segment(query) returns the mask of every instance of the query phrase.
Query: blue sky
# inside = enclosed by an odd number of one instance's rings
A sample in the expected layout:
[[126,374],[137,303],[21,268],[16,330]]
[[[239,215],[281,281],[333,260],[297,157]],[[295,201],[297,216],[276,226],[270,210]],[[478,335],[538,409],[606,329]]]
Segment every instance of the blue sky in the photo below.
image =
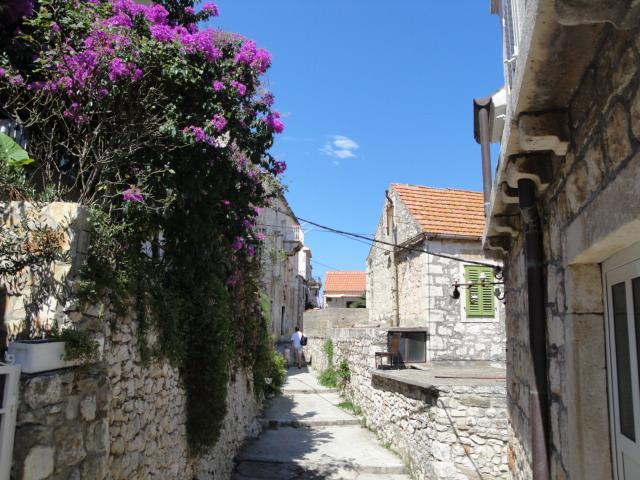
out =
[[[284,180],[288,187],[287,198],[295,213],[303,218],[351,232],[373,233],[381,213],[385,190],[392,182],[481,190],[480,148],[473,139],[472,98],[489,94],[502,85],[501,44],[498,17],[489,14],[489,0],[438,1],[434,0],[398,0],[391,2],[376,0],[217,0],[220,16],[211,23],[216,26],[248,36],[273,54],[273,65],[267,75],[268,84],[276,96],[275,108],[285,115],[286,130],[277,140],[272,152],[289,165]],[[327,269],[363,270],[369,246],[332,234],[312,230],[306,232],[306,243],[311,247],[314,261],[314,276],[323,276]]]

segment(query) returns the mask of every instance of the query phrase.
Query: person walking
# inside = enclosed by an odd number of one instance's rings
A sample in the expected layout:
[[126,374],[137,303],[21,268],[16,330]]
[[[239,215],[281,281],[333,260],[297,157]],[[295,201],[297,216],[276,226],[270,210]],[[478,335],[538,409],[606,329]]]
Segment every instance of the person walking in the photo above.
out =
[[295,360],[297,365],[300,370],[301,367],[302,347],[306,342],[302,339],[306,339],[297,325],[294,332],[291,336],[291,341],[295,354]]

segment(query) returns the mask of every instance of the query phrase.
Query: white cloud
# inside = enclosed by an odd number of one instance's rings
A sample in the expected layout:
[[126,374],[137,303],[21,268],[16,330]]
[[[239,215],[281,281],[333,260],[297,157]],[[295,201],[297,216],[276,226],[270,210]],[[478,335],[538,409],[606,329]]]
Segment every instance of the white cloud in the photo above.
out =
[[321,152],[328,156],[344,159],[356,157],[355,151],[359,148],[358,143],[348,137],[341,135],[335,135],[321,148]]
[[332,163],[337,166],[340,165],[340,161],[334,160]]

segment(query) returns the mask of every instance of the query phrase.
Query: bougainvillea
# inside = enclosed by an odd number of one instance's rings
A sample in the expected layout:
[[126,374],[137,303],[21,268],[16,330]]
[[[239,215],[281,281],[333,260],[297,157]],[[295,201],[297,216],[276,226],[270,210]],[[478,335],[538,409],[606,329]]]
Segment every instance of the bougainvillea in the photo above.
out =
[[[260,85],[260,77],[271,65],[271,55],[250,40],[212,28],[201,29],[197,24],[219,14],[215,4],[205,4],[199,10],[189,0],[168,0],[147,6],[128,0],[39,0],[32,9],[29,1],[12,0],[23,6],[21,26],[15,16],[0,16],[0,116],[15,121],[26,132],[31,163],[17,172],[22,180],[52,199],[78,202],[91,206],[94,230],[88,264],[83,273],[84,290],[94,301],[108,294],[113,305],[132,297],[136,299],[142,334],[148,322],[156,322],[162,353],[179,366],[187,391],[188,430],[192,447],[198,448],[213,444],[223,417],[229,365],[236,342],[250,353],[261,311],[258,300],[256,246],[263,238],[252,229],[256,218],[286,166],[268,154],[274,135],[285,128],[278,113],[271,110],[274,97]],[[0,165],[0,187],[16,177],[16,171]]]

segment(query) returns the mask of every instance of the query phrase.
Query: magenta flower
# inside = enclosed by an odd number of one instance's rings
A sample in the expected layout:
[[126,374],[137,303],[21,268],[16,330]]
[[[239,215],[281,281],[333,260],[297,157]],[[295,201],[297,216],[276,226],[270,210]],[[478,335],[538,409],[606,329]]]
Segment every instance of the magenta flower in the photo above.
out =
[[140,189],[136,187],[132,187],[122,192],[123,200],[130,202],[143,203],[145,199]]
[[277,133],[282,133],[284,129],[284,123],[280,119],[280,112],[270,112],[265,119],[266,125],[272,130]]
[[247,229],[251,229],[253,227],[253,223],[248,219],[244,219],[242,223],[245,228]]
[[254,234],[255,239],[259,241],[263,241],[266,240],[266,234],[263,232],[258,232]]
[[264,73],[270,67],[271,63],[271,55],[268,51],[263,49],[259,49],[256,53],[251,63],[251,67],[258,73]]
[[111,81],[116,81],[119,77],[123,76],[128,73],[128,68],[125,62],[120,58],[116,57],[109,62],[109,71],[108,76]]
[[209,14],[211,16],[218,16],[218,9],[216,5],[212,3],[205,3],[202,7],[202,8],[201,12]]
[[274,164],[274,172],[277,174],[281,174],[285,172],[287,168],[287,166],[286,162],[282,161],[276,161]]
[[237,236],[236,236],[231,246],[233,250],[238,251],[242,249],[245,244],[245,240],[243,237]]
[[255,255],[256,251],[256,247],[254,245],[248,244],[247,246],[246,244],[245,250],[248,257],[251,258]]
[[260,215],[263,211],[264,209],[260,207],[254,206],[252,208],[256,215]]
[[104,20],[103,25],[107,27],[118,27],[131,28],[132,24],[131,18],[125,13],[121,13]]
[[187,14],[191,15],[195,14],[195,9],[192,7],[185,7],[184,12]]
[[267,107],[271,107],[273,104],[275,100],[273,94],[269,92],[270,93],[265,93],[262,97],[262,103],[264,103]]
[[142,78],[143,74],[142,70],[139,68],[135,68],[133,72],[131,77],[134,82],[139,80]]
[[239,96],[243,96],[246,94],[247,88],[244,84],[235,80],[234,80],[230,82],[230,84],[237,92]]
[[256,53],[256,44],[253,40],[248,40],[242,44],[239,51],[235,54],[234,60],[239,63],[243,63],[248,64],[253,60]]
[[163,6],[156,4],[152,4],[154,5],[145,7],[143,12],[146,19],[150,22],[154,24],[166,24],[168,19],[169,13]]
[[151,35],[154,40],[165,43],[170,42],[173,38],[173,32],[172,28],[166,25],[152,25],[150,28]]
[[8,80],[11,85],[22,85],[24,82],[24,80],[22,76],[18,74],[19,75],[16,75],[10,76]]
[[231,204],[232,203],[228,200],[222,200],[221,203],[226,206],[230,206]]
[[216,114],[211,118],[211,123],[214,129],[220,132],[221,131],[225,128],[227,124],[227,120],[220,114]]
[[215,91],[219,91],[223,89],[224,89],[224,85],[221,81],[217,81],[217,80],[213,82],[212,86],[214,90]]
[[0,68],[0,77],[4,77],[6,74],[6,69],[5,69],[1,67]]

